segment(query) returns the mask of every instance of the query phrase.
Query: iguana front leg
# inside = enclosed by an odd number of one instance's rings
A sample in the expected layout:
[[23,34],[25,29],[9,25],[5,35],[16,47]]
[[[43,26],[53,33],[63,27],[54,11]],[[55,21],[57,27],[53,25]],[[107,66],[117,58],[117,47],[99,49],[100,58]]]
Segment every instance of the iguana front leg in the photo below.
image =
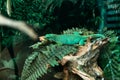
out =
[[86,44],[86,39],[82,39],[79,41],[79,45],[82,46]]

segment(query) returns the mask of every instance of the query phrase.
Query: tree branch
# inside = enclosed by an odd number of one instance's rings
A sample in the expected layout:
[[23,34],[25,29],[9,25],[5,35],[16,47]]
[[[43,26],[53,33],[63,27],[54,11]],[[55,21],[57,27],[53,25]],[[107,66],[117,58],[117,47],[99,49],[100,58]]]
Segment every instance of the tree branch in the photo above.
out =
[[23,32],[33,39],[37,39],[37,35],[32,28],[30,28],[27,24],[26,26],[25,22],[13,20],[5,17],[1,15],[0,16],[0,24],[1,26],[5,26],[16,29],[22,32]]

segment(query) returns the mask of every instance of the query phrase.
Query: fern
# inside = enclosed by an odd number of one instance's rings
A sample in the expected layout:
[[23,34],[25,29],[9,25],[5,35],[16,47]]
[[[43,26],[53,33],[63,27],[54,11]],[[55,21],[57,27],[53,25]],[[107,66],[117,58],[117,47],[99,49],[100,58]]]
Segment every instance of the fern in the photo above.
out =
[[117,49],[114,53],[113,51],[112,60],[112,66],[114,69],[113,73],[115,74],[115,78],[119,78],[120,76],[120,63],[119,65],[120,61],[120,48],[118,51]]
[[109,44],[105,46],[102,48],[100,56],[98,62],[99,60],[99,65],[103,68],[104,72],[104,76],[106,80],[119,80],[120,78],[119,79],[120,73],[120,69],[119,71],[120,65],[119,66],[120,60],[120,58],[119,60],[120,56],[120,47],[119,49],[120,46],[116,44],[118,40],[118,37],[117,37],[115,32],[111,30],[104,29],[103,32],[104,35],[109,38]]
[[60,60],[66,55],[71,53],[75,53],[77,50],[77,48],[75,47],[66,45],[50,44],[51,45],[39,47],[38,49],[33,52],[33,54],[26,59],[24,67],[22,72],[22,76],[21,79],[24,80],[38,80],[36,79],[42,76],[46,73],[47,73],[48,64],[53,67],[56,65],[59,65],[58,60]]
[[119,75],[120,77],[120,63],[119,65],[120,61],[120,48],[117,49],[117,47],[119,47],[118,45],[114,51],[113,50],[111,56],[107,55],[108,57],[109,62],[108,63],[104,69],[105,78],[108,80],[119,80],[120,79]]

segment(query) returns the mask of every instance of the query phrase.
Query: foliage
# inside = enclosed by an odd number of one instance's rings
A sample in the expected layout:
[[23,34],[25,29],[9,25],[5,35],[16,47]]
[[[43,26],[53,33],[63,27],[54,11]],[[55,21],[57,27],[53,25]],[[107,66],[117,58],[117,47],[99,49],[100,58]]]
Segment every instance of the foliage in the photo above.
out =
[[58,61],[59,60],[60,60],[66,55],[72,53],[72,54],[76,52],[77,50],[78,49],[73,46],[63,45],[63,46],[56,44],[55,45],[51,44],[47,46],[41,46],[37,48],[37,50],[35,49],[33,53],[26,59],[23,70],[21,79],[24,80],[37,80],[37,78],[38,78],[45,74],[46,73],[47,73],[48,64],[49,65],[53,67],[54,67],[54,66],[59,64]]
[[119,65],[120,61],[120,49],[118,45],[117,47],[116,45],[115,50],[113,50],[111,55],[109,55],[111,56],[107,55],[109,61],[104,69],[105,74],[105,78],[109,80],[111,79],[114,80],[119,80],[120,79],[119,75],[120,77],[120,63]]
[[[34,50],[33,54],[32,55],[36,57],[34,57],[30,56],[26,59],[24,67],[22,74],[22,79],[26,79],[26,80],[31,78],[31,80],[35,80],[36,79],[41,76],[45,73],[48,73],[46,72],[47,70],[47,66],[48,64],[53,67],[56,65],[58,65],[58,62],[56,61],[63,59],[61,58],[71,52],[75,53],[77,49],[77,48],[74,47],[76,46],[61,45],[55,44],[51,43],[53,44],[48,44],[41,46],[41,44],[39,43],[34,44],[36,45],[32,45],[32,46]],[[117,38],[114,32],[115,31],[108,31],[105,29],[103,33],[105,36],[110,38],[110,42],[107,46],[107,49],[106,46],[102,48],[100,55],[100,57],[98,61],[99,61],[99,65],[103,68],[105,77],[105,79],[108,79],[108,76],[112,75],[114,79],[117,76],[119,76],[119,64],[116,63],[119,63],[119,54],[116,53],[119,53],[119,49],[115,48],[117,40]],[[74,34],[74,32],[80,32],[80,33],[85,35],[92,34],[97,33],[95,32],[86,30],[88,29],[71,28],[73,29],[69,29],[65,31],[64,30],[62,34]],[[118,49],[113,52],[115,53],[112,53],[113,48],[114,49]],[[31,71],[35,71],[35,73],[34,73],[31,75],[29,75],[33,72]],[[39,65],[39,69],[38,67]],[[112,66],[112,70],[111,68]],[[110,63],[111,62],[113,63]],[[44,66],[41,66],[42,65]],[[108,70],[109,69],[111,70]],[[33,79],[32,78],[33,76]]]
[[[33,1],[25,0],[11,0],[11,4],[12,3],[10,7],[12,8],[11,11],[12,9],[11,14],[11,16],[7,15],[6,8],[6,1],[8,0],[4,1],[6,0],[0,0],[0,7],[1,11],[0,12],[6,16],[16,20],[20,20],[24,21],[33,26],[34,26],[34,27],[36,30],[37,32],[40,28],[41,29],[45,28],[43,27],[49,24],[52,20],[53,20],[55,19],[51,16],[52,15],[48,13],[46,9],[45,11],[45,4],[42,3],[41,0],[36,0],[38,1],[34,0]],[[13,40],[12,39],[14,40],[14,36],[15,37],[17,36],[22,38],[23,40],[23,38],[24,37],[20,36],[25,34],[22,34],[19,32],[15,30],[6,28],[1,28],[0,31],[2,35],[2,46],[12,45],[11,44],[15,42],[11,41],[8,40]],[[21,35],[19,35],[20,33]],[[25,37],[27,36],[23,36]],[[26,39],[28,39],[27,37]],[[8,42],[6,41],[10,41]],[[39,6],[40,5],[42,6]]]
[[[39,42],[37,42],[37,43],[31,46],[34,50],[32,54],[26,59],[22,73],[22,75],[21,79],[24,80],[35,80],[40,77],[41,77],[46,73],[47,73],[48,70],[47,69],[49,64],[52,68],[53,67],[56,65],[59,65],[59,60],[61,60],[64,56],[68,54],[72,54],[76,52],[77,50],[77,46],[69,45],[63,45],[51,43],[47,44],[42,44]],[[86,30],[88,29],[71,28],[73,29],[69,29],[65,31],[64,30],[62,34],[74,34],[74,32],[80,32],[86,34],[90,34],[93,32]],[[34,70],[34,74],[33,72]]]
[[104,29],[103,34],[108,37],[110,38],[109,43],[110,44],[108,44],[102,48],[99,59],[98,60],[99,64],[102,68],[104,72],[104,75],[105,79],[110,80],[116,80],[120,78],[118,76],[120,75],[119,72],[120,65],[119,64],[120,51],[119,47],[120,47],[117,43],[118,39],[118,37],[117,37],[115,32],[111,30]]
[[[47,32],[54,31],[52,32],[59,31],[60,33],[60,30],[66,29],[74,26],[78,27],[80,25],[92,26],[97,26],[98,24],[95,25],[96,21],[95,22],[96,18],[95,17],[99,15],[95,14],[96,11],[95,11],[97,7],[96,6],[95,0],[90,0],[92,1],[87,0],[83,1],[77,0],[46,0],[39,0],[27,1],[21,0],[21,3],[19,0],[19,4],[16,3],[16,7],[14,8],[13,16],[14,18],[22,16],[22,17],[21,19],[27,21],[27,23],[31,24],[40,28],[40,29],[44,29],[46,28],[50,30]],[[16,8],[17,7],[20,7],[20,9]],[[37,31],[39,31],[39,30],[37,27]],[[53,28],[54,30],[51,29]],[[14,1],[16,2],[18,1]],[[23,16],[21,15],[25,15]],[[86,12],[87,11],[89,12]]]
[[[97,30],[98,29],[97,25],[98,26],[101,19],[99,15],[99,11],[97,11],[98,5],[97,7],[96,0],[10,0],[12,1],[11,8],[12,9],[11,16],[8,16],[6,8],[6,0],[0,0],[0,13],[5,15],[6,16],[16,20],[22,20],[33,26],[33,27],[39,35],[42,35],[48,33],[59,33],[63,30],[74,27],[80,27],[78,28],[70,29],[63,32],[63,34],[66,34],[73,33],[73,31],[77,31],[82,34],[86,35],[95,33],[96,32],[86,30],[89,29]],[[61,58],[62,57],[67,54],[74,49],[75,49],[73,52],[77,49],[73,47],[65,45],[63,46],[62,46],[54,44],[51,45],[39,47],[38,45],[39,49],[35,49],[33,53],[26,59],[26,63],[24,68],[23,71],[25,70],[26,71],[22,73],[22,78],[27,78],[28,76],[30,77],[28,79],[32,77],[33,76],[34,79],[40,76],[38,73],[42,75],[46,72],[46,64],[50,64],[53,66],[57,65],[57,63],[51,63],[48,61],[52,58],[46,56],[48,55],[53,57],[54,61],[60,60]],[[120,68],[119,62],[120,64],[120,53],[119,49],[120,45],[116,46],[116,40],[117,42],[116,34],[112,31],[108,31],[106,30],[102,33],[104,34],[108,37],[110,37],[110,43],[101,50],[100,58],[99,59],[99,64],[102,68],[104,70],[105,78],[109,80],[109,79],[116,80],[114,79],[119,79],[120,73],[119,67]],[[7,28],[0,28],[0,32],[2,39],[2,46],[8,46],[19,41],[23,41],[28,44],[30,43],[29,38],[27,37],[23,34],[15,30]],[[43,64],[41,60],[40,62],[41,58],[45,64],[41,67],[39,67],[39,70],[37,71],[38,66],[40,66],[42,66],[39,64]],[[88,29],[78,29],[82,27],[83,26],[87,28]],[[62,49],[63,54],[59,53],[59,49],[61,50]],[[113,3],[119,2],[119,0],[115,0]],[[26,72],[32,68],[31,72]],[[32,74],[33,69],[36,72]],[[64,52],[66,49],[67,47],[68,51]],[[55,50],[52,52],[51,52],[48,50]],[[47,61],[43,60],[47,57]],[[49,52],[44,52],[44,50],[45,50]],[[56,55],[52,55],[55,53],[57,53]],[[58,52],[55,52],[57,51],[58,49]],[[35,65],[34,67],[32,66]]]
[[[59,33],[63,30],[68,28],[68,27],[70,28],[74,26],[78,27],[79,25],[83,25],[85,24],[90,25],[94,24],[94,22],[95,18],[94,18],[93,14],[95,14],[94,10],[96,9],[95,4],[95,0],[81,0],[83,1],[77,0],[58,0],[31,0],[33,1],[25,0],[11,0],[11,15],[10,17],[7,13],[6,6],[6,1],[4,0],[0,0],[1,14],[5,14],[4,15],[16,20],[22,20],[33,26],[33,27],[37,33],[41,35],[43,34],[52,32]],[[13,40],[17,38],[14,38],[15,35],[15,37],[17,36],[23,39],[22,34],[19,32],[11,29],[7,29],[3,28],[4,29],[0,29],[2,36],[2,47],[3,45],[5,46],[9,44],[10,45],[15,42],[11,41],[8,40],[14,39]],[[24,38],[28,39],[28,37],[24,36]],[[85,12],[88,11],[90,12]],[[85,20],[80,20],[83,19]],[[10,42],[5,42],[8,41]],[[14,40],[16,41],[18,40]],[[89,15],[90,14],[92,15]],[[22,35],[19,35],[20,34]]]

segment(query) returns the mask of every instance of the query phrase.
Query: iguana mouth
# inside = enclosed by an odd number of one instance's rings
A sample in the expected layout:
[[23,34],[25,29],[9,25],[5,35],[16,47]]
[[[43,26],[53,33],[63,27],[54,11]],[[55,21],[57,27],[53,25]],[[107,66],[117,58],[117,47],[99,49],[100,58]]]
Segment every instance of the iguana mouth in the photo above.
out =
[[41,41],[45,41],[45,40],[44,36],[40,36],[42,37],[39,37],[40,42]]

